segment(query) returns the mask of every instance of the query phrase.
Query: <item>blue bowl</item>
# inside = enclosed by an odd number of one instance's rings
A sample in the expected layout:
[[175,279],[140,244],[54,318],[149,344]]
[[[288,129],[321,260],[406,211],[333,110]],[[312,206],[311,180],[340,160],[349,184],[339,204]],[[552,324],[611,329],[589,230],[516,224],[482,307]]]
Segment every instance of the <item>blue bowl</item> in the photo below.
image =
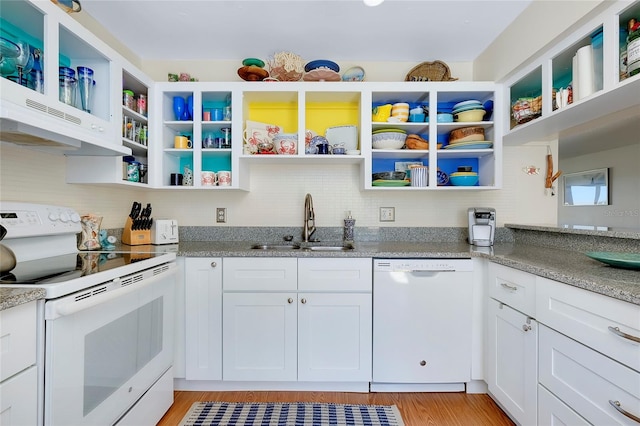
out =
[[438,112],[437,115],[437,122],[440,123],[449,123],[454,121],[453,115],[452,113],[448,113]]
[[426,115],[424,114],[418,113],[420,114],[410,114],[409,117],[409,122],[424,122],[426,118]]
[[479,179],[478,176],[450,176],[449,179],[451,185],[456,186],[473,186],[477,184]]

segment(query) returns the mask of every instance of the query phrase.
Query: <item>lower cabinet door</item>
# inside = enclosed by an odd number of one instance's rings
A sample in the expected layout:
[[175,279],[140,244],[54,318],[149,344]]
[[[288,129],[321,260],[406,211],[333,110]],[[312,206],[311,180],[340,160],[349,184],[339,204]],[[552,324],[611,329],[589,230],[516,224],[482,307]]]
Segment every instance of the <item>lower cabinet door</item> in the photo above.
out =
[[487,380],[489,391],[505,410],[519,423],[523,425],[537,425],[537,324],[535,320],[495,300],[490,298],[488,304]]
[[372,294],[340,294],[300,293],[298,297],[298,381],[362,381],[366,382],[371,380],[372,334]]
[[12,426],[37,425],[37,366],[33,366],[4,381],[0,385],[0,424],[3,426]]
[[550,392],[542,386],[538,384],[538,424],[548,426],[589,426],[589,423]]
[[185,376],[187,380],[222,380],[222,258],[185,258],[185,357],[186,361]]
[[234,381],[297,381],[297,293],[223,293],[223,380]]

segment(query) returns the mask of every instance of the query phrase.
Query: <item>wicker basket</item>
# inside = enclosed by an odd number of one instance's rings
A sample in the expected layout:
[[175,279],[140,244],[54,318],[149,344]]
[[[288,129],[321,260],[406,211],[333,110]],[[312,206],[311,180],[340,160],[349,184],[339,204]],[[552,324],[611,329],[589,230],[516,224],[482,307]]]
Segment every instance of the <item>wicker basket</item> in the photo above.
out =
[[432,62],[424,62],[411,69],[405,78],[405,81],[454,81],[458,78],[452,78],[450,74],[450,70],[446,63],[439,61]]

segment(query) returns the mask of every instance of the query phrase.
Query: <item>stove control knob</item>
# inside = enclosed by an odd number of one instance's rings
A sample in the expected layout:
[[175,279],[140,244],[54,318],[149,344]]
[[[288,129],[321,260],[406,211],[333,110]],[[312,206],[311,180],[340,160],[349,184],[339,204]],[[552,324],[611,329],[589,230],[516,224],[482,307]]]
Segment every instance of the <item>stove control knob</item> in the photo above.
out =
[[63,211],[60,215],[60,221],[64,223],[66,223],[70,221],[70,217],[68,213],[64,212]]
[[53,211],[49,213],[48,217],[50,221],[57,221],[59,218],[59,214],[57,212],[53,212]]
[[74,212],[72,212],[70,216],[72,222],[77,223],[81,221],[80,215],[78,213]]

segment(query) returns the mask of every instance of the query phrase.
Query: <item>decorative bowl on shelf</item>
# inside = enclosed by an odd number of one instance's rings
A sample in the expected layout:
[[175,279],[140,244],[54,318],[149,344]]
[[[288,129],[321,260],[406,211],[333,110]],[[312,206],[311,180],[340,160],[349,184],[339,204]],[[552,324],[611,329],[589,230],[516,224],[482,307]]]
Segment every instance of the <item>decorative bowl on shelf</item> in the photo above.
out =
[[462,111],[454,114],[455,121],[460,122],[477,122],[482,121],[486,112],[484,109],[472,109],[470,110]]
[[382,132],[380,133],[376,133],[372,135],[372,147],[375,149],[400,149],[404,146],[405,142],[407,136],[406,133],[388,132]]
[[452,186],[473,186],[477,184],[479,179],[477,174],[465,173],[460,174],[458,173],[453,173],[449,176],[449,180]]

